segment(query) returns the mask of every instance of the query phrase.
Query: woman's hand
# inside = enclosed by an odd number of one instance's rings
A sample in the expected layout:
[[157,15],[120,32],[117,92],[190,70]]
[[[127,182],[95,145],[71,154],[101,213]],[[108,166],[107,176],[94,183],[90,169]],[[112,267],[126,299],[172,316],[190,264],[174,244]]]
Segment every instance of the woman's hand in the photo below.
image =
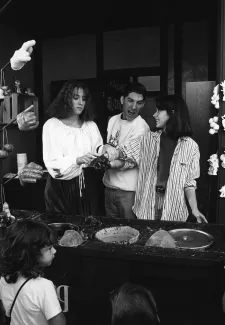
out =
[[99,154],[89,153],[86,154],[82,156],[77,158],[76,161],[77,165],[85,164],[88,165],[90,164],[92,160],[99,156]]
[[194,211],[192,211],[193,216],[196,218],[198,223],[208,223],[207,220],[203,214],[197,209]]

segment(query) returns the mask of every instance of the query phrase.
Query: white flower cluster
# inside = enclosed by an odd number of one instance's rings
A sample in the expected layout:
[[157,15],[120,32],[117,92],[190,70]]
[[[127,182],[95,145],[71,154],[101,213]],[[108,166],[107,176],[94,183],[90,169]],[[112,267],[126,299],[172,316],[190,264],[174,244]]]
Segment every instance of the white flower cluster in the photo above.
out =
[[220,197],[221,197],[225,198],[225,184],[224,187],[223,185],[219,191],[222,192],[220,193]]
[[219,85],[216,85],[214,88],[213,92],[213,96],[211,98],[211,103],[216,107],[214,108],[219,109],[219,98],[220,100],[219,93]]
[[225,132],[225,115],[223,115],[222,117],[221,115],[222,125],[224,129]]
[[219,166],[219,161],[218,156],[217,154],[213,154],[213,156],[212,154],[208,160],[209,164],[208,174],[211,175],[217,175],[218,170]]
[[218,133],[219,128],[219,124],[218,123],[219,119],[218,116],[214,116],[214,117],[209,119],[210,129],[209,128],[209,133],[212,135],[216,133]]
[[221,161],[222,161],[221,165],[224,169],[225,167],[225,154],[223,154],[220,156]]
[[[213,94],[211,98],[211,103],[216,107],[214,108],[219,109],[220,105],[219,104],[220,97],[219,92],[219,87],[220,85],[222,87],[221,92],[223,93],[223,97],[222,100],[225,101],[225,79],[224,81],[214,87]],[[208,161],[210,165],[208,172],[209,175],[217,175],[218,170],[219,166],[219,162],[218,155],[214,154],[210,156],[210,160],[209,158]],[[219,120],[218,115],[214,117],[209,119],[210,128],[209,133],[212,134],[218,133],[219,128],[220,128],[219,124]],[[221,164],[222,167],[225,168],[225,153],[220,156]],[[225,185],[221,187],[220,192],[220,197],[225,198]],[[224,130],[225,132],[225,115],[221,116],[221,122]]]
[[224,82],[220,82],[222,83],[220,84],[222,88],[222,90],[221,90],[223,93],[223,101],[225,101],[225,81],[222,81]]

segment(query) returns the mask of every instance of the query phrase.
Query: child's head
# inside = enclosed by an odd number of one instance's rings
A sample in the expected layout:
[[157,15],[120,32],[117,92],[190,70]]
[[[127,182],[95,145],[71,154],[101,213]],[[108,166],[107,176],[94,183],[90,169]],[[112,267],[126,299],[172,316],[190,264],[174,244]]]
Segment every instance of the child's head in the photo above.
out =
[[140,285],[130,284],[127,283],[122,285],[119,289],[113,292],[111,299],[112,307],[112,321],[111,325],[154,325],[159,324],[159,317],[158,317],[156,304],[153,296],[149,290],[144,287]]
[[0,274],[5,278],[8,283],[16,283],[18,276],[30,277],[35,278],[42,274],[43,267],[50,265],[54,257],[55,252],[56,252],[53,246],[55,242],[54,234],[51,228],[45,223],[28,219],[20,219],[11,225],[8,229],[7,234],[1,247],[0,262]]

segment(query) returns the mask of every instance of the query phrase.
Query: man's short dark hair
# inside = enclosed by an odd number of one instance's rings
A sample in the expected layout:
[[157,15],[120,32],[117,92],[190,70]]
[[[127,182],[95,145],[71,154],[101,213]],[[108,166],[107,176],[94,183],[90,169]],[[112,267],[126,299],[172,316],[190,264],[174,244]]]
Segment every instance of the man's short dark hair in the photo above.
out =
[[144,100],[146,99],[146,95],[147,91],[144,85],[140,83],[136,82],[132,82],[128,83],[125,87],[122,95],[123,97],[127,97],[130,93],[134,92],[143,96],[143,100]]

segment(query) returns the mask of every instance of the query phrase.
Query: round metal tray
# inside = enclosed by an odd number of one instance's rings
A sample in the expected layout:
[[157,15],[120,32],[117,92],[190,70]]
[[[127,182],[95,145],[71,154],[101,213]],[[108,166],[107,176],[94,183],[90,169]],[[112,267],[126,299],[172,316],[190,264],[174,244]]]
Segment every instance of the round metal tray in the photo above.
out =
[[204,249],[212,245],[214,241],[214,240],[213,236],[203,231],[198,230],[194,229],[187,229],[183,228],[185,229],[175,229],[168,231],[173,237],[175,241],[178,248],[187,249]]

